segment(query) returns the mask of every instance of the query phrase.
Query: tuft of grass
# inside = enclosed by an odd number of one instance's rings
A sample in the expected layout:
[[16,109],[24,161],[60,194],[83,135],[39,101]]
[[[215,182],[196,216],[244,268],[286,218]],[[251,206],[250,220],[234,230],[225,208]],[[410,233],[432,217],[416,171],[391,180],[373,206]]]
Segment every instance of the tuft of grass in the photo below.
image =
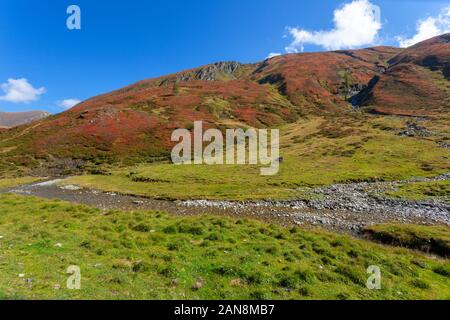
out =
[[31,177],[21,177],[17,178],[8,178],[0,179],[0,190],[5,189],[17,187],[21,185],[24,185],[36,182],[43,180],[43,178]]
[[[0,298],[5,299],[265,299],[447,299],[450,295],[449,261],[430,258],[413,251],[388,247],[343,235],[338,235],[318,230],[308,230],[270,225],[258,221],[210,216],[196,217],[178,217],[159,212],[137,211],[133,212],[107,211],[68,203],[14,195],[0,195]],[[370,290],[365,287],[368,275],[365,270],[372,265],[380,266],[382,273],[382,290]],[[81,290],[66,289],[67,268],[73,265],[79,266],[81,271]]]

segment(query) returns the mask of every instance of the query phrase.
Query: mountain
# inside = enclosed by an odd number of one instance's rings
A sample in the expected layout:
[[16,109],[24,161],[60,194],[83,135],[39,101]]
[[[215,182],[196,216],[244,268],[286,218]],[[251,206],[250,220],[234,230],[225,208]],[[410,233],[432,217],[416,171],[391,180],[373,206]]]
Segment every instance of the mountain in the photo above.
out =
[[30,111],[26,112],[0,112],[0,127],[7,128],[13,127],[21,125],[30,123],[37,120],[40,120],[49,116],[50,113],[42,111]]
[[236,62],[220,62],[162,77],[144,80],[118,90],[89,99],[67,111],[44,119],[29,125],[16,128],[0,134],[0,150],[4,161],[36,165],[61,159],[69,159],[73,161],[98,163],[120,160],[148,160],[155,157],[168,157],[172,144],[170,140],[171,132],[177,128],[192,128],[194,120],[203,120],[206,127],[274,127],[316,115],[339,119],[352,110],[360,108],[372,113],[415,116],[432,116],[449,110],[449,71],[450,35],[443,35],[408,48],[378,47],[356,50],[345,50],[329,52],[293,54],[275,57],[255,64],[243,64]]
[[372,111],[377,113],[424,116],[441,113],[448,112],[450,103],[450,34],[445,34],[417,44],[402,51],[388,61],[388,68],[381,76],[373,79],[370,86],[357,98],[358,104],[366,106],[374,106]]

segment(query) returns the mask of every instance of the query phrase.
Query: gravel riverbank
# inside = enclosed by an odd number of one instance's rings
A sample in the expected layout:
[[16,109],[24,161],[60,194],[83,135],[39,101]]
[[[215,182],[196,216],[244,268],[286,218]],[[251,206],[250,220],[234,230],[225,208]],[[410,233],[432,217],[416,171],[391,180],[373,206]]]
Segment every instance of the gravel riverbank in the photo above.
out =
[[73,185],[59,185],[63,180],[57,179],[18,187],[5,191],[12,193],[36,196],[51,199],[58,199],[97,207],[103,209],[139,210],[138,209],[163,211],[178,215],[190,215],[207,214],[226,215],[236,217],[252,217],[271,222],[276,222],[288,225],[319,225],[332,230],[357,233],[365,226],[385,222],[419,223],[424,224],[445,224],[450,226],[450,206],[443,201],[411,201],[396,199],[389,199],[382,196],[383,192],[395,189],[398,185],[409,182],[420,182],[450,180],[450,174],[445,174],[437,177],[412,179],[407,181],[339,184],[317,188],[310,190],[312,200],[272,201],[250,201],[244,202],[199,200],[177,201],[167,201],[81,188]]

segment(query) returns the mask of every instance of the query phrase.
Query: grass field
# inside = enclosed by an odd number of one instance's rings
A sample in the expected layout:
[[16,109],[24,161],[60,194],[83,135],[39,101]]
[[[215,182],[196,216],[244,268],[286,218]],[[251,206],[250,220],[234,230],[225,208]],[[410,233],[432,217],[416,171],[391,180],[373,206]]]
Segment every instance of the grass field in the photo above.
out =
[[450,257],[450,228],[447,226],[432,226],[434,227],[420,225],[400,224],[382,224],[380,225],[370,226],[364,230],[365,234],[373,240],[388,244],[400,246],[432,253],[440,255],[444,257]]
[[[450,299],[450,262],[427,257],[417,252],[380,245],[318,230],[290,229],[250,220],[239,220],[210,216],[182,218],[156,212],[135,212],[105,211],[66,203],[12,195],[0,195],[0,297],[6,299],[80,299],[299,299]],[[380,266],[382,274],[382,290],[368,290],[365,285],[368,275],[365,270],[371,265]],[[81,290],[66,290],[67,268],[72,265],[81,267]]]

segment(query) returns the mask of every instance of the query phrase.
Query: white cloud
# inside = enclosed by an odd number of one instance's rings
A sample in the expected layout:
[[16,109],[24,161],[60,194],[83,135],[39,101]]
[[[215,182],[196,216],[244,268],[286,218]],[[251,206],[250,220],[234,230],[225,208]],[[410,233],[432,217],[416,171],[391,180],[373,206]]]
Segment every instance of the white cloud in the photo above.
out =
[[416,34],[410,38],[406,38],[399,35],[396,39],[401,47],[408,47],[413,45],[417,43],[442,34],[450,32],[450,5],[448,7],[442,10],[440,14],[436,17],[429,17],[423,20],[418,21],[416,30]]
[[0,96],[0,100],[15,103],[27,103],[38,100],[40,96],[46,92],[46,89],[43,87],[37,89],[32,86],[25,77],[20,79],[8,79],[7,83],[0,84],[0,88],[6,93],[2,96]]
[[282,54],[280,53],[275,53],[273,52],[269,54],[266,58],[267,59],[273,58],[274,57],[279,56]]
[[69,109],[78,104],[81,103],[81,100],[74,98],[70,98],[72,99],[67,99],[59,101],[57,103],[58,106],[64,109]]
[[380,16],[380,8],[372,3],[368,0],[355,0],[345,4],[334,11],[334,29],[326,31],[310,31],[302,29],[288,27],[289,34],[293,37],[293,41],[286,49],[287,52],[292,53],[303,51],[305,44],[312,44],[320,46],[328,50],[348,49],[373,44],[377,39],[378,33],[382,27]]

